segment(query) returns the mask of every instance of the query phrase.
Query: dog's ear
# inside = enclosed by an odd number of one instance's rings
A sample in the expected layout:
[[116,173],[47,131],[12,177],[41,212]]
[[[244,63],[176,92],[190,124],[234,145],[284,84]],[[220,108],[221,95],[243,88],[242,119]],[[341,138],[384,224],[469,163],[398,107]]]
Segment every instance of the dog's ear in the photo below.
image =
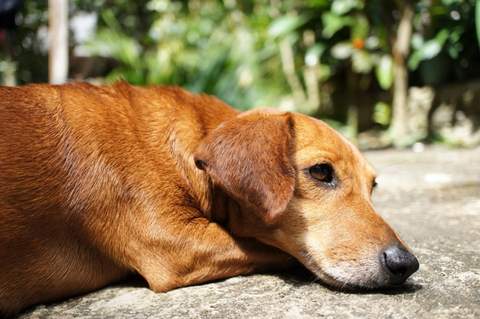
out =
[[293,121],[290,113],[276,113],[249,112],[248,114],[239,116],[222,124],[211,132],[202,142],[194,156],[196,166],[200,169],[205,170],[216,184],[220,185],[225,191],[242,203],[254,209],[266,223],[270,224],[275,222],[276,217],[285,210],[288,203],[293,195],[295,183],[295,172],[290,158],[293,141]]

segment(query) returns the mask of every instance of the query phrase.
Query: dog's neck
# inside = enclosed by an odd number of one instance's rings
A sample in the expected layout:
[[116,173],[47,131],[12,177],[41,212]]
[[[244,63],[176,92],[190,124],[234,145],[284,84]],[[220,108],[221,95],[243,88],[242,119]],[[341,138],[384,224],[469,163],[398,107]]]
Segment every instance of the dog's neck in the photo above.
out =
[[252,237],[261,240],[261,235],[271,227],[262,221],[259,214],[255,212],[255,208],[250,208],[245,206],[227,194],[220,188],[217,186],[212,186],[211,197],[211,204],[207,213],[205,214],[208,219],[219,224],[232,234],[239,237]]
[[[206,172],[200,170],[193,162],[193,154],[195,150],[204,138],[212,131],[224,122],[233,118],[239,114],[239,112],[217,99],[209,96],[200,95],[190,97],[196,101],[193,105],[197,104],[204,105],[203,109],[196,107],[192,107],[191,112],[186,115],[195,114],[197,121],[197,127],[191,127],[191,122],[185,123],[180,120],[176,121],[174,129],[171,129],[168,138],[169,145],[173,146],[171,152],[174,161],[190,192],[199,209],[206,218],[223,226],[230,231],[234,228],[242,227],[250,218],[247,217],[256,213],[251,209],[247,209],[217,186],[213,184]],[[149,122],[153,132],[151,136],[161,136],[164,132],[164,128],[160,125],[153,125]],[[198,135],[192,135],[192,131]],[[215,116],[211,116],[214,112]],[[205,110],[201,112],[198,110]]]
[[208,213],[208,216],[210,220],[228,228],[229,225],[234,217],[241,215],[243,210],[240,204],[223,191],[220,187],[216,186],[212,186],[211,193],[211,206]]

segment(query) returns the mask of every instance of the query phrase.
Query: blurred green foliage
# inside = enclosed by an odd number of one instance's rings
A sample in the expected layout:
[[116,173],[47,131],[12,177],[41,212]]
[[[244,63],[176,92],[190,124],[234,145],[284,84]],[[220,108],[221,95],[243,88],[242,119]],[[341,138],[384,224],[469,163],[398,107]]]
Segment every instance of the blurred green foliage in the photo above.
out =
[[[346,123],[352,107],[356,108],[354,113],[364,112],[361,103],[371,104],[372,120],[382,127],[388,126],[391,117],[390,102],[373,103],[357,98],[358,94],[374,95],[391,92],[394,76],[392,50],[403,1],[359,0],[257,0],[182,0],[157,0],[139,1],[117,0],[73,0],[70,8],[72,16],[81,11],[98,13],[98,21],[95,36],[86,43],[71,43],[72,48],[81,45],[90,55],[114,61],[103,75],[108,83],[121,78],[135,84],[177,84],[192,90],[211,93],[242,109],[260,105],[279,105],[285,109],[297,110]],[[475,9],[476,0],[421,0],[413,2],[415,12],[408,65],[411,84],[434,85],[480,77],[480,53],[477,38],[480,32],[480,8]],[[17,81],[21,83],[47,81],[46,52],[41,46],[41,38],[45,37],[47,17],[45,1],[26,1],[18,18],[19,26],[16,32],[14,57],[17,67]]]

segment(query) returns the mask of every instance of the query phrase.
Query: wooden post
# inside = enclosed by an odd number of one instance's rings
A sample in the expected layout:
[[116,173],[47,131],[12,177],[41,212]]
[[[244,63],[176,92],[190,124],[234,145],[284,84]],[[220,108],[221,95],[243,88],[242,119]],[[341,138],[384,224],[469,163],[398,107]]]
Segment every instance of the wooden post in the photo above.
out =
[[65,83],[67,81],[68,73],[68,0],[49,0],[48,4],[49,16],[49,82],[55,84]]
[[408,71],[406,63],[410,49],[410,44],[412,33],[412,22],[414,14],[413,4],[409,1],[401,2],[403,5],[395,39],[393,46],[394,78],[393,89],[393,114],[391,126],[393,141],[396,146],[401,146],[408,143],[408,87]]

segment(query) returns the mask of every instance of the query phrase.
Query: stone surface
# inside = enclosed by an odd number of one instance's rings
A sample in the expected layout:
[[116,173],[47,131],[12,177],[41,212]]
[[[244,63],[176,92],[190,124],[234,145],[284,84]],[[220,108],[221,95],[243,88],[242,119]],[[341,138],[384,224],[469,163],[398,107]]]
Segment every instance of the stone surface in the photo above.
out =
[[163,294],[155,294],[139,283],[125,283],[53,305],[40,305],[19,317],[25,318],[298,318],[480,318],[480,150],[452,150],[428,149],[420,154],[407,151],[382,151],[366,153],[369,159],[379,171],[379,186],[374,195],[375,206],[410,245],[421,262],[420,270],[401,289],[379,292],[353,294],[332,291],[316,282],[305,272],[238,277],[214,283],[179,289]]

